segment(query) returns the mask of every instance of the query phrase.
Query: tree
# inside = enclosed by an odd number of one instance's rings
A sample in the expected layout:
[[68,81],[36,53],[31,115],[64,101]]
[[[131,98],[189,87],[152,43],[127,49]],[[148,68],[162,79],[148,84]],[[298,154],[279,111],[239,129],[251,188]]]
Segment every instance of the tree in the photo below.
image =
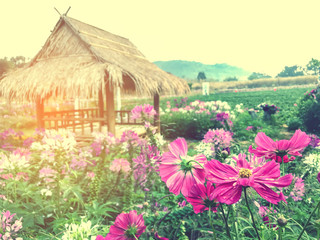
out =
[[229,81],[238,81],[238,78],[236,77],[228,77],[223,80],[224,82]]
[[14,63],[14,66],[19,68],[23,66],[25,64],[26,58],[23,56],[17,56],[15,57],[11,57],[10,61]]
[[3,58],[5,59],[0,59],[0,77],[5,73],[9,71],[12,67],[13,69],[13,65],[9,60],[8,62],[7,58]]
[[285,65],[285,69],[280,72],[277,76],[278,77],[288,77],[299,76],[303,76],[304,74],[304,72],[299,69],[301,68],[296,65],[295,65],[290,67],[286,66]]
[[205,80],[206,78],[206,76],[204,72],[199,72],[197,78],[198,81]]
[[11,58],[9,61],[7,57],[5,57],[2,59],[0,59],[0,77],[7,72],[14,69],[19,68],[23,66],[24,66],[26,60],[25,57],[21,56],[16,56],[18,57],[11,57]]
[[307,70],[311,71],[312,75],[316,75],[320,74],[320,61],[316,59],[312,58],[307,65]]
[[270,78],[272,77],[268,75],[263,73],[253,72],[248,78],[248,80],[251,80],[265,78]]

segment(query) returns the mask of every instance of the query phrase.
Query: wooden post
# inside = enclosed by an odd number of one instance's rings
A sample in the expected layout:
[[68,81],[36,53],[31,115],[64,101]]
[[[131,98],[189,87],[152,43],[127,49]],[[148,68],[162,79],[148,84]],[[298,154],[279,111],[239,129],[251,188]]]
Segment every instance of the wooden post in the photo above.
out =
[[99,91],[98,96],[98,103],[99,113],[99,117],[103,118],[104,116],[104,105],[103,96],[102,87]]
[[156,112],[156,115],[154,117],[154,125],[157,129],[157,132],[160,133],[160,110],[159,112],[160,108],[160,99],[159,94],[156,93],[154,96],[154,108]]
[[40,129],[45,127],[44,124],[44,119],[43,121],[44,115],[44,106],[43,99],[42,101],[39,97],[36,101],[36,111],[37,123],[37,127],[40,128]]
[[106,92],[106,104],[107,116],[107,120],[108,132],[110,132],[115,135],[116,134],[115,127],[115,119],[116,115],[115,114],[114,97],[114,93],[113,88],[107,80],[105,84]]

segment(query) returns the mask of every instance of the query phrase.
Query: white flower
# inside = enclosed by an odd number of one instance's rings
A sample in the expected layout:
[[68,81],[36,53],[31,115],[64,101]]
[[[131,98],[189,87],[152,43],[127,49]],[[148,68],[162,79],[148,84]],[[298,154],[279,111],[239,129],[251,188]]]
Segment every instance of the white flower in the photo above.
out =
[[309,155],[305,156],[303,160],[302,160],[304,164],[308,165],[307,166],[311,171],[320,172],[320,154],[318,153],[310,153]]

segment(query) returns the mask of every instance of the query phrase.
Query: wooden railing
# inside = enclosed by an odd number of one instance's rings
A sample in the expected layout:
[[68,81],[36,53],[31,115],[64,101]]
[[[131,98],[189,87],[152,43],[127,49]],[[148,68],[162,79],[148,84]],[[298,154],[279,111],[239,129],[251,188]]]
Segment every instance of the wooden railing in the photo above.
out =
[[[84,133],[84,128],[89,126],[92,133],[94,127],[94,123],[99,123],[99,131],[103,125],[107,125],[106,112],[104,110],[104,117],[100,117],[98,108],[87,108],[89,109],[69,110],[49,112],[45,112],[43,120],[44,122],[44,127],[48,129],[55,129],[71,127],[75,133],[76,128],[81,128],[82,133]],[[131,120],[131,111],[115,111],[116,125],[143,125],[143,122],[136,120]]]
[[[129,110],[124,110],[120,111],[115,111],[116,117],[116,125],[143,125],[144,123],[140,120],[134,119],[133,121],[131,118],[131,111]],[[106,112],[105,113],[106,115]]]

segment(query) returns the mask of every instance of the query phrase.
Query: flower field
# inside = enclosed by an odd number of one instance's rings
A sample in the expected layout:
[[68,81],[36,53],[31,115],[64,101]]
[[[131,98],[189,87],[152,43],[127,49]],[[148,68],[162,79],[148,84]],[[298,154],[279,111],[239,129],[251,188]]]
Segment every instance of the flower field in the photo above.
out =
[[[16,124],[12,129],[9,121],[0,133],[0,201],[1,213],[0,239],[47,239],[80,240],[86,239],[153,240],[167,239],[174,240],[217,239],[244,240],[249,239],[274,240],[305,239],[316,240],[320,239],[320,124],[319,115],[320,108],[318,88],[312,89],[295,88],[260,92],[234,92],[214,94],[207,96],[192,96],[181,98],[166,98],[161,101],[161,134],[151,124],[156,111],[147,101],[125,106],[132,109],[132,118],[144,121],[145,134],[141,136],[130,130],[126,130],[118,137],[106,132],[94,132],[92,142],[79,145],[73,133],[62,129],[58,131],[52,130],[36,129],[26,135]],[[26,119],[34,113],[28,110],[17,113]],[[8,121],[13,118],[7,111]]]

